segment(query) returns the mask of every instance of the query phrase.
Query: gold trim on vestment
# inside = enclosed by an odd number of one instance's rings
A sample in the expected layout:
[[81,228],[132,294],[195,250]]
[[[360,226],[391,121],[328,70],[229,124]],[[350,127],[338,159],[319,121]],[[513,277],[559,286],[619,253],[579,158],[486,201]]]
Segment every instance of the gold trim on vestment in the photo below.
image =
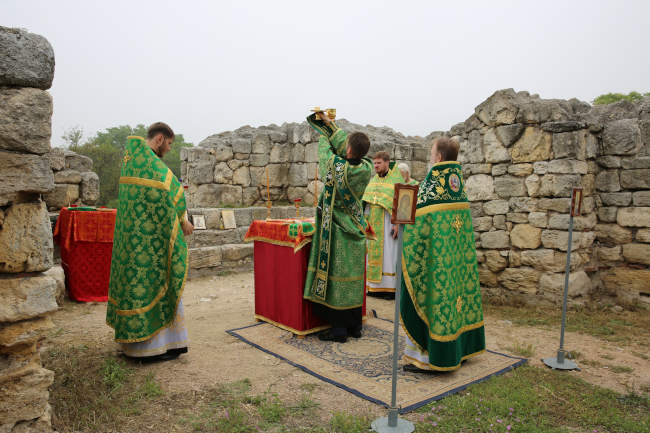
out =
[[469,202],[462,202],[458,203],[444,203],[431,205],[416,209],[416,217],[419,216],[434,212],[450,210],[456,210],[469,209]]
[[367,288],[367,292],[378,293],[387,293],[392,292],[394,293],[396,289],[394,288],[374,288],[368,285],[365,287]]
[[263,237],[259,236],[252,236],[244,239],[244,242],[249,242],[256,241],[263,242],[279,246],[289,247],[293,249],[294,253],[302,249],[303,247],[312,242],[311,236],[297,244],[293,242],[276,240]]
[[410,363],[423,370],[442,371],[451,371],[459,369],[463,361],[486,352],[486,348],[479,351],[462,357],[460,362],[456,366],[450,367],[440,367],[434,366],[430,364],[425,364],[420,361],[405,354],[403,356],[404,361]]
[[173,202],[174,208],[183,196],[184,189],[182,185],[180,185],[178,192],[177,192],[175,197],[174,197]]
[[396,276],[396,273],[382,273],[383,276]]
[[258,314],[254,314],[255,319],[261,320],[268,323],[273,325],[286,331],[288,331],[296,335],[306,335],[318,332],[327,329],[331,328],[331,325],[324,325],[309,329],[310,330],[300,331],[295,329],[291,327],[272,320]]
[[484,325],[483,319],[479,322],[461,327],[454,335],[439,335],[433,334],[430,328],[430,324],[427,317],[415,300],[417,299],[414,294],[412,282],[408,273],[404,257],[402,257],[402,264],[403,280],[413,305],[419,317],[427,326],[429,337],[433,340],[441,342],[446,342],[456,340],[462,333],[479,328]]

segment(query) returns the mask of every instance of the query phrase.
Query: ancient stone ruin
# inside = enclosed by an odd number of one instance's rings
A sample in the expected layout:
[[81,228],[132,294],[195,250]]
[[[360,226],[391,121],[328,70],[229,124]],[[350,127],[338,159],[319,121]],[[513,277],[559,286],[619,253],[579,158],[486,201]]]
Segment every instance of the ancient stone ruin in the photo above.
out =
[[[650,303],[650,97],[639,103],[622,102],[595,107],[577,100],[545,100],[536,95],[509,89],[497,92],[477,107],[473,115],[447,132],[434,132],[426,137],[406,137],[389,128],[365,127],[340,120],[339,124],[346,130],[366,132],[371,137],[372,151],[387,150],[395,160],[409,163],[414,178],[421,180],[425,176],[432,138],[444,135],[455,137],[461,144],[461,160],[472,209],[482,285],[486,295],[494,300],[511,303],[557,303],[561,300],[567,251],[570,196],[572,187],[583,186],[585,194],[583,214],[574,221],[570,283],[570,295],[573,305],[593,299],[631,307]],[[265,217],[265,209],[253,208],[235,209],[239,229],[224,230],[221,226],[219,207],[261,205],[267,200],[266,171],[268,167],[271,202],[281,203],[300,198],[304,206],[313,206],[314,192],[322,190],[322,183],[316,179],[318,135],[304,122],[253,128],[248,126],[208,137],[196,147],[183,149],[181,171],[188,188],[188,199],[193,213],[205,213],[209,231],[196,231],[191,244],[191,265],[194,272],[219,270],[236,258],[240,265],[251,264],[252,247],[239,244],[251,219]],[[282,211],[291,215],[291,207]]]
[[54,148],[47,154],[54,177],[54,186],[53,190],[43,196],[49,211],[55,211],[72,204],[77,205],[94,205],[99,198],[99,178],[96,173],[92,171],[93,161],[89,157],[77,154],[69,150],[60,148]]
[[22,30],[0,27],[0,432],[51,432],[51,409],[48,403],[49,390],[54,374],[40,365],[39,342],[52,324],[47,314],[57,309],[56,295],[62,288],[63,281],[60,269],[52,272],[53,256],[52,232],[46,204],[41,197],[54,190],[54,177],[47,154],[50,150],[52,98],[46,90],[51,86],[54,70],[54,52],[45,38]]

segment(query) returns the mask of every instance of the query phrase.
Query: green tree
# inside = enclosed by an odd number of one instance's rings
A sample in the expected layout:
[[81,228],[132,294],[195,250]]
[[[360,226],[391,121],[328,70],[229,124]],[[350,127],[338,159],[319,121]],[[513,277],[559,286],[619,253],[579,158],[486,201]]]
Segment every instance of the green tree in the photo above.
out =
[[623,100],[627,100],[633,102],[642,99],[647,96],[650,96],[650,92],[642,94],[636,91],[632,91],[626,95],[621,93],[609,93],[601,95],[597,97],[592,101],[593,105],[604,105],[609,104]]
[[73,151],[76,151],[80,145],[81,141],[83,137],[83,129],[81,126],[77,125],[66,130],[61,138],[66,142],[68,148]]
[[[93,170],[97,173],[100,183],[100,197],[97,204],[116,208],[118,194],[120,173],[125,146],[128,136],[135,135],[145,137],[147,129],[142,123],[133,127],[126,125],[108,128],[104,131],[100,131],[82,145],[73,150],[80,154],[90,157],[93,161]],[[177,177],[180,177],[180,148],[185,147],[191,147],[193,143],[186,143],[182,134],[176,134],[171,150],[164,156],[163,160]]]

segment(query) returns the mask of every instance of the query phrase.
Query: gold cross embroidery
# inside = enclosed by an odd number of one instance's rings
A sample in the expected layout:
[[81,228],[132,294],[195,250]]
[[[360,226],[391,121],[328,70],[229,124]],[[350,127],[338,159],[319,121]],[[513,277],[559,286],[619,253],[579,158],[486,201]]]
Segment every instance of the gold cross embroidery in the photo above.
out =
[[132,158],[127,149],[123,158],[124,165],[125,164],[127,164]]
[[459,296],[457,299],[456,305],[456,309],[458,313],[460,313],[462,308],[463,302],[461,297]]
[[457,214],[454,220],[451,225],[455,229],[457,233],[460,233],[460,231],[463,225],[463,222],[460,216],[460,215]]

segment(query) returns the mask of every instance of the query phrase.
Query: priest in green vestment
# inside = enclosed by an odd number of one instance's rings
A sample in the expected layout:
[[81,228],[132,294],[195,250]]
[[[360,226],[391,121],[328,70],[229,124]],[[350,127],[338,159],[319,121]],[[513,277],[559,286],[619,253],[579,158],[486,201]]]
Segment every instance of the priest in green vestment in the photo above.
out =
[[314,303],[314,312],[330,324],[331,328],[318,335],[321,340],[343,342],[350,336],[357,338],[361,337],[362,323],[361,309],[364,296],[364,272],[367,237],[372,237],[372,231],[364,218],[361,198],[372,174],[372,162],[366,157],[370,144],[368,137],[360,132],[348,134],[329,119],[325,112],[313,114],[307,118],[308,123],[319,133],[319,157],[324,183],[316,215],[316,230],[313,236],[304,291],[304,298]]
[[115,330],[115,341],[121,344],[125,356],[146,360],[172,359],[187,351],[187,331],[183,323],[183,310],[181,298],[188,270],[188,249],[184,236],[192,233],[193,228],[186,217],[186,204],[183,186],[161,159],[163,155],[171,149],[174,134],[170,126],[158,121],[150,127],[146,138],[131,136],[127,140],[119,182],[119,202],[115,226],[107,309],[107,323]]
[[390,155],[384,151],[379,151],[373,157],[374,168],[376,173],[367,187],[363,196],[368,222],[376,233],[376,240],[368,241],[367,263],[366,267],[367,273],[367,293],[370,295],[393,298],[396,289],[397,245],[397,229],[391,222],[395,184],[405,182],[395,162],[390,162]]
[[423,370],[446,371],[458,369],[463,361],[485,351],[485,340],[482,305],[472,220],[460,164],[456,160],[459,148],[458,142],[447,138],[440,138],[433,143],[431,162],[433,166],[419,188],[415,223],[404,228],[402,265],[403,275],[400,307],[402,326],[406,333],[406,343],[404,355],[405,370]]

